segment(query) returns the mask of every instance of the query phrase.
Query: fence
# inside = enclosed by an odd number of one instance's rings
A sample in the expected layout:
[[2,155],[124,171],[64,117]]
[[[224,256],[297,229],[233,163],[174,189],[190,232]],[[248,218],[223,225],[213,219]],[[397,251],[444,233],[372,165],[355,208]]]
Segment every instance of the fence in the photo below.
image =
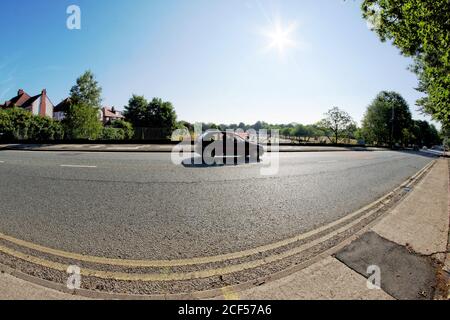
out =
[[172,130],[165,128],[159,128],[139,127],[135,127],[134,130],[134,140],[146,140],[144,141],[161,140],[169,139],[171,138]]

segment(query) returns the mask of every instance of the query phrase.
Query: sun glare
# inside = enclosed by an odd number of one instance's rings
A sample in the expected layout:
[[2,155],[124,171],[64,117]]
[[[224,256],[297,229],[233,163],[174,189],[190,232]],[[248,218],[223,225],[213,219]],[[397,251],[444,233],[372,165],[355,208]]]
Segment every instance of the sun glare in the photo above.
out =
[[296,28],[296,24],[294,23],[289,24],[287,27],[283,27],[282,23],[278,21],[273,25],[272,29],[265,33],[266,37],[269,39],[269,43],[268,48],[271,49],[276,49],[281,55],[289,48],[295,47],[296,43],[293,39],[293,34]]

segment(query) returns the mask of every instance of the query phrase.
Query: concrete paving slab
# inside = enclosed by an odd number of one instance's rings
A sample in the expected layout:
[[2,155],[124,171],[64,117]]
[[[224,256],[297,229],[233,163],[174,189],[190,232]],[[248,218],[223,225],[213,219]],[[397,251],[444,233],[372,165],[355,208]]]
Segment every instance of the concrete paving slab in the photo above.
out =
[[84,298],[60,292],[37,285],[17,278],[5,273],[0,273],[0,300],[84,300]]
[[449,273],[450,273],[450,253],[447,253],[445,262],[443,270]]
[[411,194],[401,203],[385,218],[379,223],[372,230],[387,239],[402,245],[411,247],[416,252],[426,255],[446,251],[448,238],[449,215],[448,208],[449,198],[448,189],[449,191],[448,180],[449,175],[447,159],[440,159],[436,164],[432,171],[416,186]]
[[287,277],[261,285],[261,286],[249,289],[237,294],[234,294],[233,298],[245,299],[280,300],[331,300],[392,300],[392,297],[382,290],[371,290],[367,288],[367,279],[347,267],[342,263],[331,256]]
[[381,237],[375,232],[368,232],[356,240],[336,254],[336,258],[345,264],[349,267],[362,275],[367,275],[368,266],[379,266],[381,273],[381,287],[388,293],[397,299],[414,300],[432,299],[434,296],[434,289],[436,286],[436,271],[432,265],[431,258],[410,253],[407,248],[385,239]]

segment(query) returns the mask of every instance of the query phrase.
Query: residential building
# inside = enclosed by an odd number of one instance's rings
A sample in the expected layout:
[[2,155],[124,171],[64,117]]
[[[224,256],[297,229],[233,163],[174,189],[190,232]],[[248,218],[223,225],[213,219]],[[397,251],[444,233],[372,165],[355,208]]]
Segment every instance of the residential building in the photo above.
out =
[[107,125],[116,120],[122,120],[125,118],[122,114],[121,112],[115,110],[114,107],[110,108],[104,107],[101,109],[100,116],[100,120],[104,123],[102,124]]
[[23,89],[19,89],[17,95],[4,103],[3,105],[0,105],[1,108],[19,107],[29,111],[33,114],[43,117],[53,117],[53,112],[54,106],[50,99],[48,98],[46,89],[43,89],[41,93],[35,96],[31,96],[24,91]]
[[67,111],[71,104],[71,102],[70,98],[66,98],[57,105],[54,107],[53,116],[54,119],[60,121],[64,120],[65,116],[65,112]]

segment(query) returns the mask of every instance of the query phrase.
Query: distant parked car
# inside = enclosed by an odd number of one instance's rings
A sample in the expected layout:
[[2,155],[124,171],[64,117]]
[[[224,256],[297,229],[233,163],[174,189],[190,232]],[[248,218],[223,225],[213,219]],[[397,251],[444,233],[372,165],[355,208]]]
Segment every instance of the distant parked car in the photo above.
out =
[[440,145],[436,145],[432,147],[433,150],[442,151],[444,151],[444,146]]
[[216,154],[214,149],[209,156],[214,157],[221,155],[228,157],[240,157],[251,158],[249,159],[259,161],[265,152],[263,146],[257,143],[249,141],[234,133],[215,130],[209,130],[202,135],[196,140],[194,150],[203,157],[204,157],[205,150],[208,146],[217,141],[222,141],[223,149],[221,154]]

